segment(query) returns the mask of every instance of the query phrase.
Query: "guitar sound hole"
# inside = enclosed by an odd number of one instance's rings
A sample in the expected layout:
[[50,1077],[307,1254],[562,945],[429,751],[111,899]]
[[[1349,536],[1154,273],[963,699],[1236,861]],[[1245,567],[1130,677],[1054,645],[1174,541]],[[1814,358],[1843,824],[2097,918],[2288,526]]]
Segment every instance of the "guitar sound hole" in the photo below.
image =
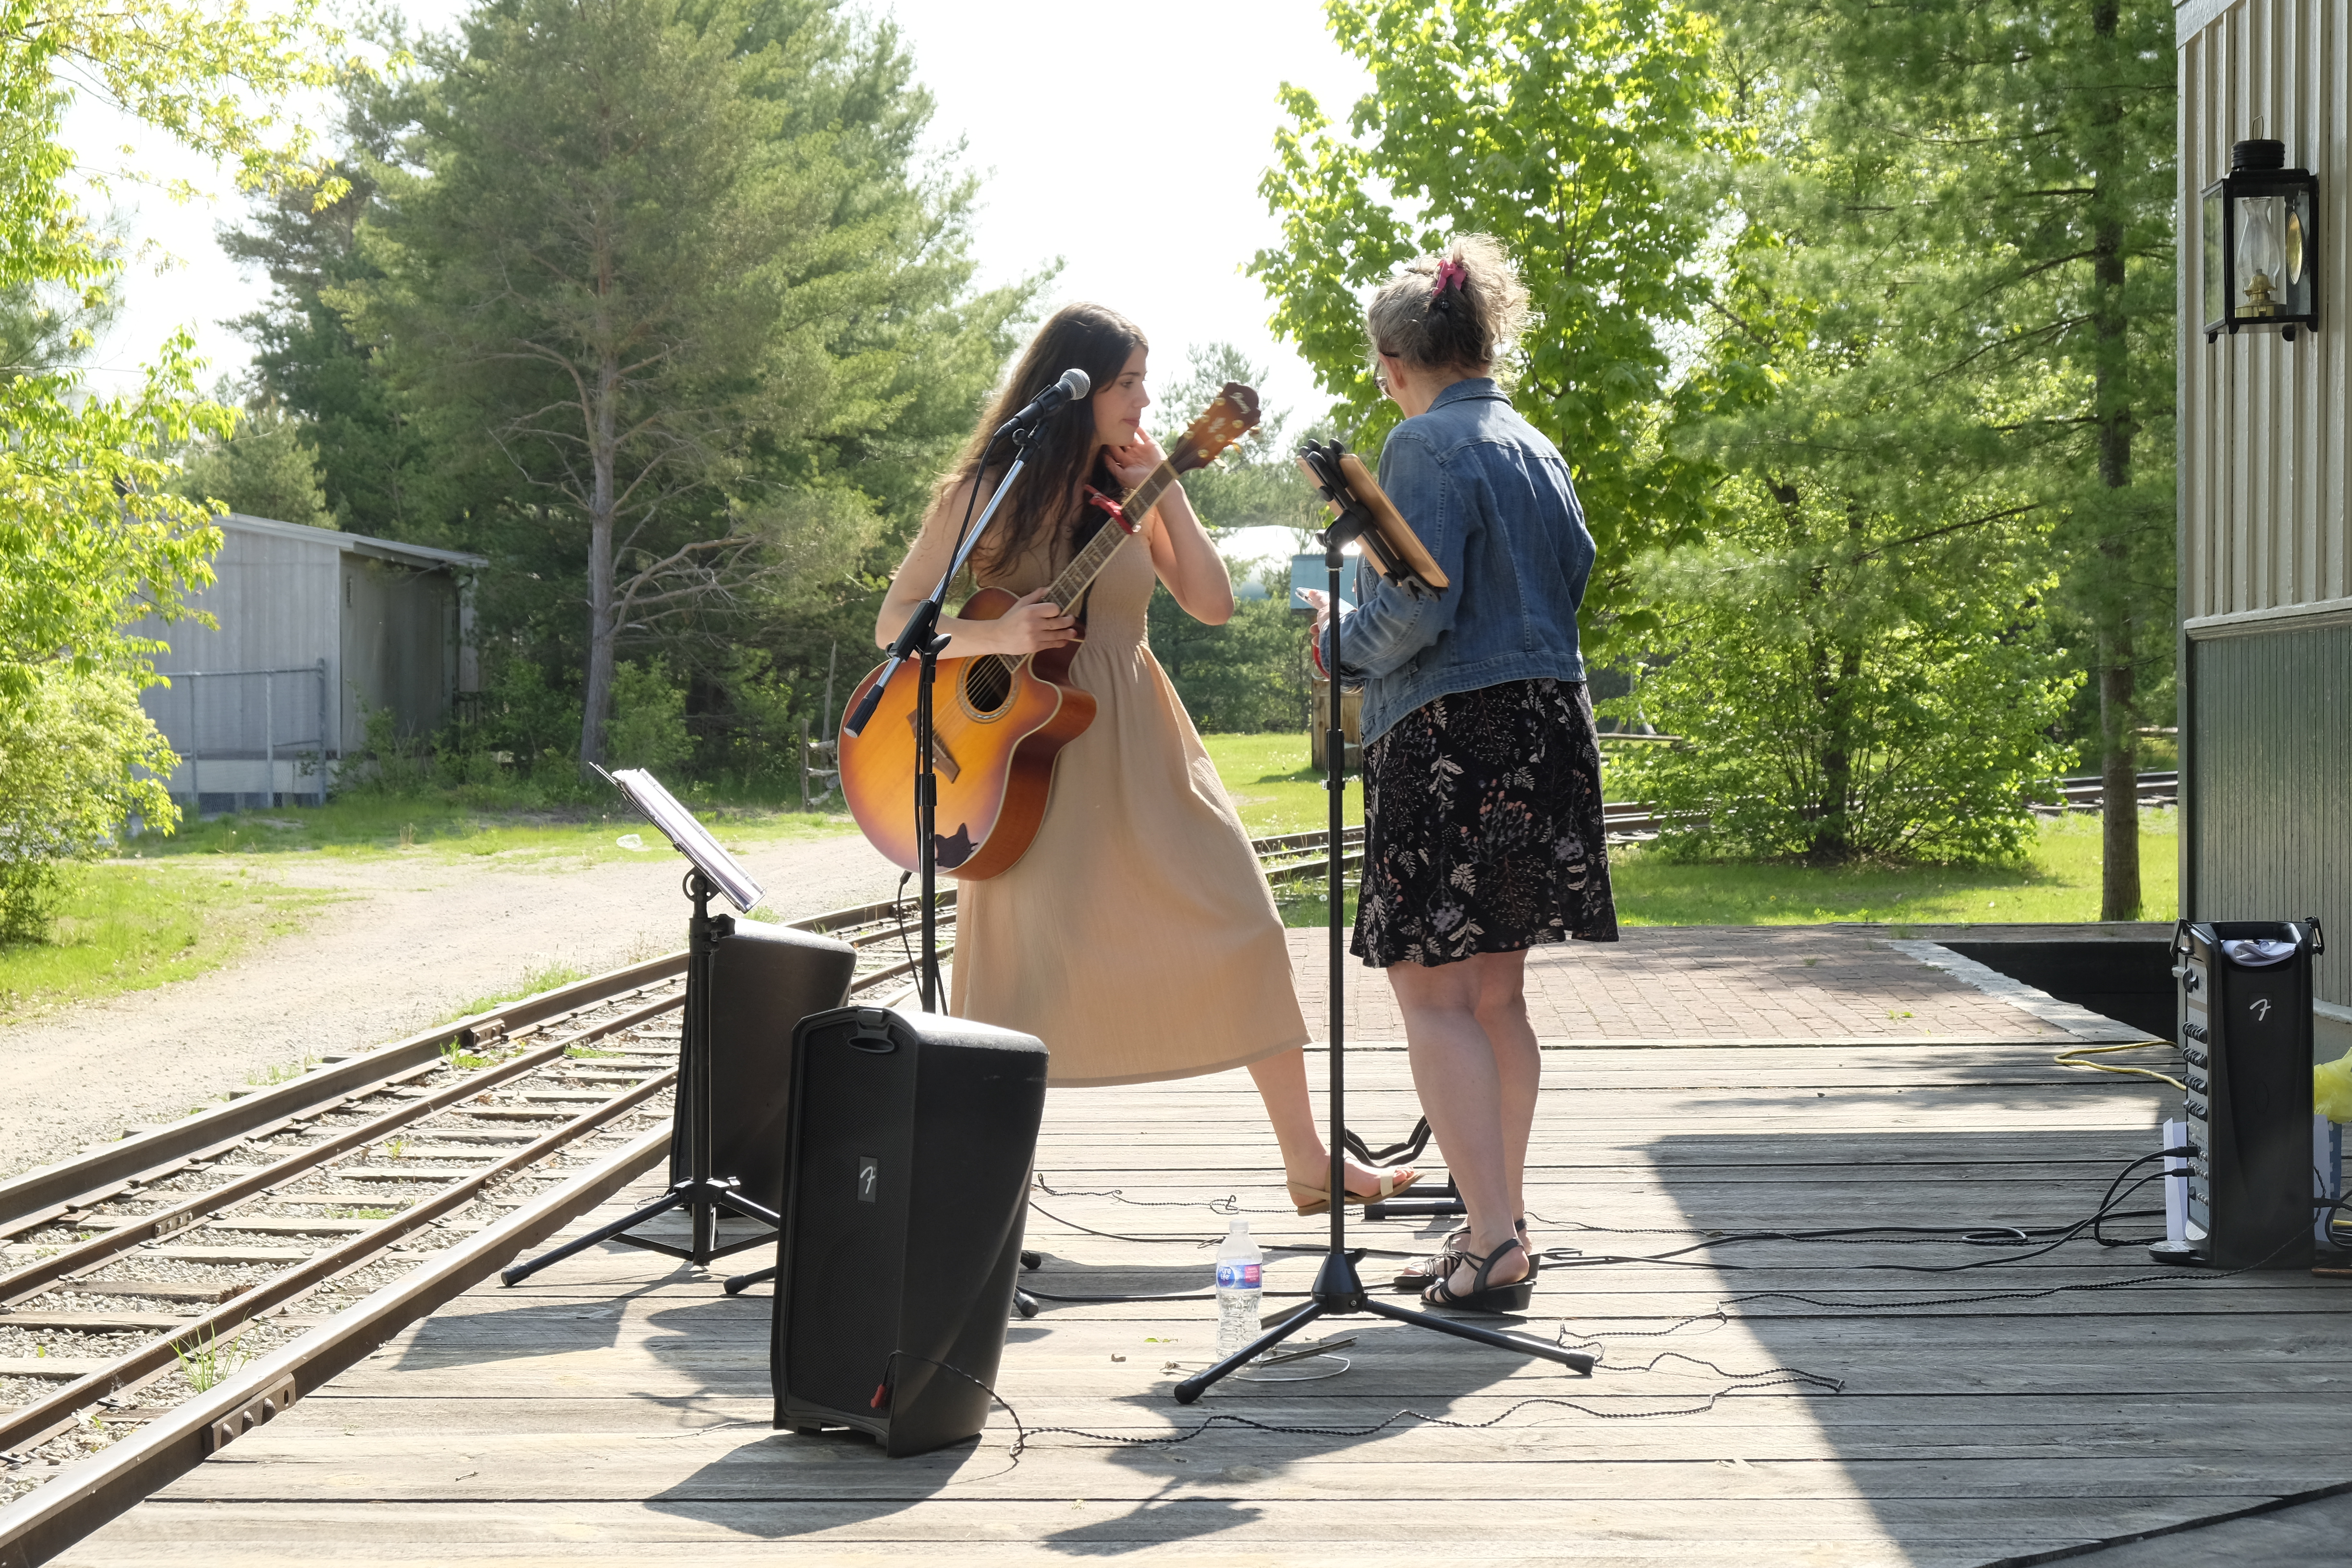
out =
[[1012,690],[1012,673],[1001,660],[992,658],[973,661],[967,668],[964,682],[964,693],[971,710],[980,714],[992,713],[1005,703]]

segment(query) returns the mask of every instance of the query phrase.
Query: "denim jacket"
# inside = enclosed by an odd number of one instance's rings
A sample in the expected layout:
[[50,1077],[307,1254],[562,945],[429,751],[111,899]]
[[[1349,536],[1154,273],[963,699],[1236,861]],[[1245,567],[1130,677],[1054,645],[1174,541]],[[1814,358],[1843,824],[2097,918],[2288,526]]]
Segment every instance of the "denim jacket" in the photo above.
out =
[[1596,553],[1565,462],[1555,447],[1518,415],[1491,379],[1471,377],[1441,390],[1426,413],[1402,422],[1388,437],[1378,468],[1381,487],[1448,577],[1451,586],[1431,601],[1418,601],[1361,563],[1357,575],[1358,606],[1341,617],[1342,685],[1365,689],[1361,731],[1367,745],[1415,709],[1441,696],[1533,678],[1583,680],[1577,617]]

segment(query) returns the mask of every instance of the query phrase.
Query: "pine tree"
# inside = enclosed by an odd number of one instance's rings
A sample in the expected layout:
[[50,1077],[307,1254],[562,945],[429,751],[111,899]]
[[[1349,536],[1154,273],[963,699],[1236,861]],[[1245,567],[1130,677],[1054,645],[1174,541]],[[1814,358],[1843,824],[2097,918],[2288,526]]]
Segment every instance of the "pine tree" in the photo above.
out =
[[[677,0],[491,0],[467,18],[462,42],[422,47],[417,121],[393,160],[371,165],[382,192],[359,230],[357,280],[321,295],[386,362],[399,390],[481,434],[507,468],[504,492],[469,523],[471,542],[509,566],[493,612],[576,646],[583,670],[580,759],[600,761],[621,644],[657,644],[714,668],[761,624],[825,605],[886,533],[885,518],[919,506],[925,472],[1002,362],[1003,327],[1026,289],[964,299],[970,184],[929,174],[911,162],[928,107],[890,31],[850,26],[831,4],[680,4]],[[584,599],[587,623],[574,635],[558,626]]]

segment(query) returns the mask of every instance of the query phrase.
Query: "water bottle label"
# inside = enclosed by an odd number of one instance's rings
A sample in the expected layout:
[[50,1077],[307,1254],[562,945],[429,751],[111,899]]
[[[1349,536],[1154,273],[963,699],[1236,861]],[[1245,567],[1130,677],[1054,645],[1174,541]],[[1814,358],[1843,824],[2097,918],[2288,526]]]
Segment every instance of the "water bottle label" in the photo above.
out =
[[1216,1268],[1216,1284],[1218,1289],[1262,1289],[1262,1264],[1254,1262],[1246,1263],[1220,1261]]

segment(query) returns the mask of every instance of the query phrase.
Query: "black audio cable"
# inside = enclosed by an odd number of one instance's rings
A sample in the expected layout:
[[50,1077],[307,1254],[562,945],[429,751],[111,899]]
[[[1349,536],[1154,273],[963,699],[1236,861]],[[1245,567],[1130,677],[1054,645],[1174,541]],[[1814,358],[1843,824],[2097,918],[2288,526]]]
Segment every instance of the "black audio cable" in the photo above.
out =
[[982,1391],[1012,1418],[1016,1433],[1010,1456],[1017,1459],[1033,1438],[1051,1435],[1069,1436],[1115,1447],[1171,1447],[1190,1441],[1218,1426],[1232,1426],[1272,1434],[1355,1438],[1371,1436],[1408,1420],[1454,1430],[1474,1431],[1493,1428],[1528,1406],[1547,1405],[1566,1408],[1602,1420],[1639,1420],[1707,1414],[1724,1398],[1769,1387],[1796,1385],[1837,1393],[1843,1389],[1843,1381],[1792,1368],[1775,1367],[1751,1373],[1733,1373],[1698,1358],[1664,1352],[1642,1366],[1596,1368],[1627,1374],[1652,1372],[1660,1361],[1681,1358],[1733,1380],[1733,1386],[1709,1392],[1690,1405],[1674,1409],[1631,1411],[1597,1408],[1574,1399],[1538,1395],[1516,1402],[1485,1421],[1468,1422],[1404,1408],[1374,1424],[1357,1426],[1300,1426],[1269,1422],[1223,1411],[1210,1415],[1189,1429],[1159,1436],[1105,1434],[1073,1426],[1029,1426],[993,1385],[950,1363],[897,1349],[887,1357],[884,1376],[871,1402],[876,1409],[887,1410],[895,1395],[895,1365],[900,1360],[919,1362],[953,1375]]

